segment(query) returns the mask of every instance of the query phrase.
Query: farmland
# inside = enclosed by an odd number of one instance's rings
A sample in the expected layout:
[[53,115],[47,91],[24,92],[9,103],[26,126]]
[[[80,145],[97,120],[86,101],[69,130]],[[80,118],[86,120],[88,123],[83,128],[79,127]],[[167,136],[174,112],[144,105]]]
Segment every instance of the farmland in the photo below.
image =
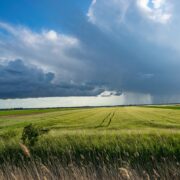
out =
[[[2,177],[8,176],[6,172],[8,166],[17,176],[21,168],[21,173],[19,176],[23,177],[23,173],[26,174],[28,168],[29,177],[37,178],[43,174],[40,164],[42,164],[52,173],[47,175],[48,179],[55,179],[60,176],[63,179],[61,172],[65,174],[66,179],[70,178],[78,179],[80,174],[88,179],[97,179],[103,176],[104,179],[117,178],[117,169],[122,167],[130,170],[134,178],[143,177],[143,173],[147,172],[152,179],[155,173],[157,176],[169,179],[173,173],[174,179],[178,179],[180,176],[179,172],[180,152],[180,106],[139,106],[88,108],[70,108],[48,109],[20,110],[12,110],[0,111],[0,164],[2,171]],[[41,135],[35,145],[26,147],[30,150],[30,158],[25,156],[20,145],[23,128],[30,124],[48,131]],[[32,167],[32,163],[36,163],[36,169],[38,169],[38,174]],[[72,174],[72,168],[76,172],[77,178]],[[25,169],[20,166],[22,165],[30,167]],[[61,171],[56,169],[62,167]],[[67,171],[65,167],[69,167]],[[86,167],[84,171],[82,167]]]

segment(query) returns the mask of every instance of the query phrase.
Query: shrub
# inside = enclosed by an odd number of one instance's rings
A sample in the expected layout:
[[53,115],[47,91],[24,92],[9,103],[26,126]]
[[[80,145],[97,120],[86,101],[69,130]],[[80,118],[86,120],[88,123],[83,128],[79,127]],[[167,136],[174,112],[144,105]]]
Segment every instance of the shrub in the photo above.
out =
[[23,144],[27,145],[28,146],[34,146],[35,144],[38,140],[39,136],[43,134],[48,132],[48,129],[44,129],[33,126],[35,125],[30,124],[30,125],[24,127],[22,134],[21,141],[22,139]]

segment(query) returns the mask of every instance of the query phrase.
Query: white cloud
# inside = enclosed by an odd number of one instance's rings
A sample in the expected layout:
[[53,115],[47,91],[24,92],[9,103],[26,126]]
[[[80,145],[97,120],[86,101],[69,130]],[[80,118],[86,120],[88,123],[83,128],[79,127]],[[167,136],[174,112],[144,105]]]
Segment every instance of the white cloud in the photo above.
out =
[[110,91],[106,90],[104,91],[97,96],[104,97],[116,96],[120,96],[122,92],[117,91],[113,90],[115,91]]
[[56,31],[52,30],[49,31],[44,33],[45,37],[48,37],[46,38],[53,41],[57,41],[58,39],[58,35]]
[[109,1],[103,0],[93,0],[91,4],[87,14],[89,21],[101,27],[102,29],[109,30],[110,28],[108,23],[112,23],[117,24],[126,23],[127,13],[129,12],[133,14],[133,12],[135,9],[139,11],[143,14],[143,16],[147,17],[148,19],[161,24],[165,24],[169,22],[171,20],[172,16],[172,4],[170,1],[166,0],[135,0],[137,1],[129,0],[125,0],[127,1],[121,0],[113,0]]
[[137,0],[137,4],[140,9],[147,17],[155,22],[156,22],[160,23],[165,24],[170,21],[171,17],[172,17],[171,6],[168,2],[167,4],[167,0]]
[[151,0],[152,4],[153,4],[155,9],[161,8],[161,7],[165,2],[165,0]]
[[[106,30],[110,30],[109,24],[108,24],[109,22],[113,22],[117,24],[120,24],[124,22],[124,19],[127,11],[132,0],[126,0],[128,1],[120,0],[113,0],[109,1],[103,0],[92,0],[92,2],[90,6],[88,11],[87,16],[90,22],[99,26],[103,29],[103,28]],[[108,19],[108,23],[107,22]]]
[[93,22],[95,21],[94,12],[93,13],[93,8],[95,5],[97,1],[96,0],[92,0],[92,2],[88,11],[87,15],[90,21]]
[[122,39],[123,35],[128,37],[132,36],[134,37],[138,37],[144,41],[148,42],[152,42],[161,46],[173,48],[175,50],[179,52],[180,47],[179,42],[179,36],[176,35],[179,30],[179,11],[178,9],[179,5],[178,0],[174,1],[166,0],[114,0],[110,1],[103,0],[93,1],[89,9],[87,14],[89,21],[98,27],[102,31],[109,34],[111,38],[115,37],[118,42],[118,38]]
[[16,26],[8,24],[9,23],[0,22],[0,61],[19,59],[25,60],[25,63],[29,63],[34,64],[39,66],[45,70],[55,72],[56,74],[56,80],[62,79],[64,80],[70,81],[72,80],[77,81],[78,77],[79,78],[85,77],[77,73],[80,69],[84,69],[84,73],[86,70],[86,63],[76,57],[72,56],[67,52],[71,50],[76,51],[80,51],[81,47],[79,40],[77,38],[67,35],[59,33],[54,30],[50,29],[50,30],[43,29],[39,32],[32,31],[32,30],[24,26]]

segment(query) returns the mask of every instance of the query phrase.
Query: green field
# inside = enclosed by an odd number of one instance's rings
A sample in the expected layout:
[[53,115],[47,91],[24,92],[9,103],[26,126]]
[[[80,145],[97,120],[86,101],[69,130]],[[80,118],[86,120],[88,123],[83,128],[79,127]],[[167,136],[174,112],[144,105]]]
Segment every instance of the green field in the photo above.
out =
[[[51,167],[55,157],[57,158],[60,165],[64,167],[74,163],[78,167],[82,162],[85,167],[92,163],[94,167],[111,166],[115,169],[124,165],[125,161],[130,168],[136,169],[137,172],[142,175],[142,168],[151,174],[153,168],[159,170],[159,174],[169,176],[171,171],[175,171],[179,172],[180,150],[180,106],[139,106],[99,108],[70,108],[48,109],[18,110],[0,111],[0,160],[2,167],[6,163],[15,164],[17,165],[28,161],[24,156],[19,144],[22,132],[24,127],[30,124],[43,129],[48,130],[48,132],[39,137],[38,141],[33,147],[29,147],[33,161],[39,161],[49,167]],[[165,160],[167,167],[162,169]],[[178,173],[176,178],[180,178],[180,174]]]
[[0,111],[0,123],[1,133],[8,130],[20,130],[26,125],[30,123],[49,128],[52,130],[52,133],[60,133],[64,130],[75,131],[83,130],[88,131],[103,131],[114,130],[118,132],[121,130],[125,132],[128,131],[136,132],[135,131],[141,132],[158,131],[164,131],[179,132],[180,128],[180,108],[173,106],[148,106],[146,107],[124,107],[102,108],[94,108],[58,109],[45,109],[23,110]]

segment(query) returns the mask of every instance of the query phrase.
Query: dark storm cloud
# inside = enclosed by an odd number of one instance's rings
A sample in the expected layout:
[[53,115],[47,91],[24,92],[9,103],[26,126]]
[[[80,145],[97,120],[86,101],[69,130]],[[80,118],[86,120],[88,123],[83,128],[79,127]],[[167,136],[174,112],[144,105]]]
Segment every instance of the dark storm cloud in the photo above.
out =
[[54,78],[54,74],[52,73],[43,73],[42,70],[38,69],[34,67],[32,68],[25,66],[21,60],[14,60],[16,61],[11,61],[6,65],[1,65],[0,68],[0,82],[1,86],[0,91],[0,98],[10,98],[17,97],[36,96],[36,94],[38,94],[37,96],[41,94],[43,89],[45,88],[49,88],[51,84],[52,79]]
[[67,83],[55,84],[52,82],[54,78],[54,74],[50,72],[46,73],[45,73],[40,69],[34,66],[28,66],[24,64],[22,60],[14,60],[16,61],[11,61],[6,65],[1,65],[0,68],[0,98],[14,98],[18,97],[22,98],[27,97],[35,97],[64,96],[75,95],[73,96],[88,95],[96,95],[103,91],[101,90],[103,89],[96,88],[95,90],[95,86],[90,85],[86,84],[87,85]]

